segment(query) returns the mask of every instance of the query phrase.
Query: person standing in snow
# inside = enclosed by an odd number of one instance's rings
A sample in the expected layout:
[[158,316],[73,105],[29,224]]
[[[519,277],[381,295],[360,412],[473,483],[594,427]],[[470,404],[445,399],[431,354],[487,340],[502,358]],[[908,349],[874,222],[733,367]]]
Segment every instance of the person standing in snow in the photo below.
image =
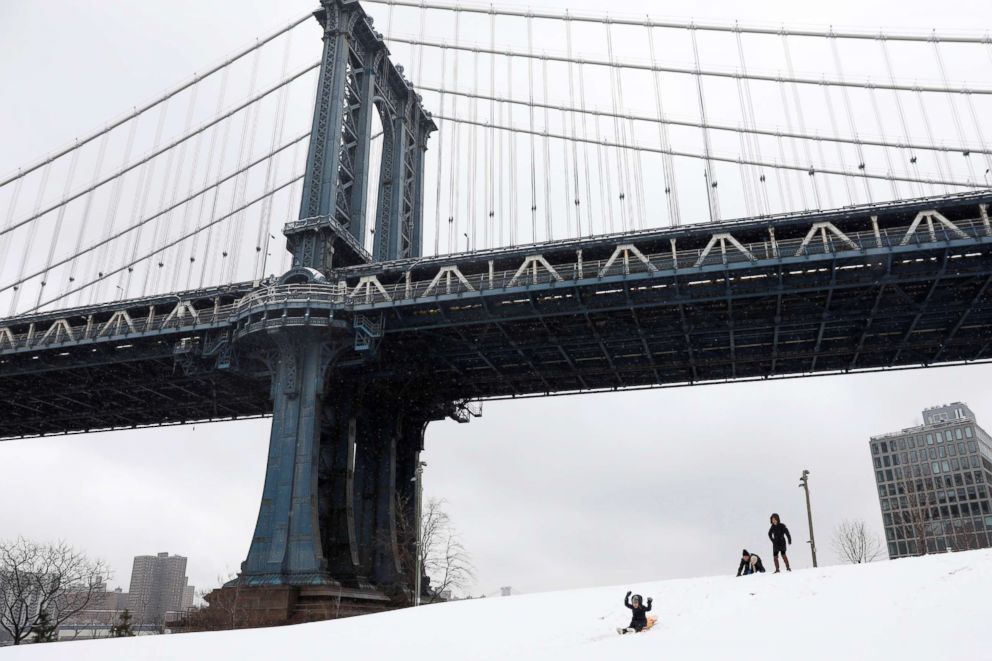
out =
[[761,560],[757,554],[749,553],[745,548],[742,552],[742,558],[738,569],[737,576],[754,574],[755,573],[764,573],[765,569]]
[[652,597],[647,598],[646,606],[642,605],[642,596],[636,594],[632,596],[632,591],[627,591],[623,605],[632,610],[632,618],[630,624],[627,628],[617,628],[619,634],[635,633],[639,632],[648,627],[648,620],[646,613],[652,610]]
[[770,517],[771,526],[768,532],[768,536],[773,545],[773,559],[776,573],[780,572],[778,555],[781,554],[783,560],[787,571],[791,571],[789,560],[787,556],[787,540],[790,545],[792,544],[791,535],[787,527],[782,523],[778,514],[773,512]]

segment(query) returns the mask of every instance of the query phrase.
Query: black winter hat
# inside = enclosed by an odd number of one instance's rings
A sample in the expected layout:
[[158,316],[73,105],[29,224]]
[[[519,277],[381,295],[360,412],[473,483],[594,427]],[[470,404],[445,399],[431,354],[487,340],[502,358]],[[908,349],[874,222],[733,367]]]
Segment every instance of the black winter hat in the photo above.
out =
[[747,549],[743,549],[742,554],[743,555],[750,555]]

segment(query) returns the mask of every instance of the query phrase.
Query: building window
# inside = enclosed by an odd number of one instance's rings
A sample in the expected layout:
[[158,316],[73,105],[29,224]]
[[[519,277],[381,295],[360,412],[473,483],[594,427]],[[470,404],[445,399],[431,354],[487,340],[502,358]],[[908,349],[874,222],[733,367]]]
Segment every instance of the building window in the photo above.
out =
[[881,460],[877,457],[875,457],[873,461],[874,461],[874,466],[876,469],[881,468]]
[[932,470],[935,475],[940,473],[940,465],[938,462],[934,461],[931,465]]
[[933,445],[933,435],[928,433],[926,436],[926,441],[928,445]]
[[974,437],[973,436],[973,432],[971,427],[969,426],[970,427],[965,427],[964,431],[965,437],[970,438]]
[[948,472],[950,471],[950,467],[949,462],[945,460],[945,461],[942,462],[942,467],[944,472]]
[[955,444],[954,443],[950,443],[946,446],[947,448],[947,452],[949,456],[956,456],[957,453]]
[[937,457],[936,449],[934,448],[929,448],[929,458],[932,460],[936,459]]
[[912,437],[912,436],[907,438],[907,444],[910,449],[916,448],[915,437]]
[[960,468],[959,462],[958,459],[951,459],[950,462],[952,470],[959,470]]
[[886,468],[891,466],[891,460],[889,455],[884,455],[883,458],[883,464]]
[[944,432],[944,436],[945,440],[949,441],[953,438],[951,430],[945,430]]
[[942,458],[946,458],[947,454],[945,447],[942,446],[938,448],[938,450],[939,458],[944,459]]
[[880,444],[881,451],[884,453],[884,452],[888,452],[887,443],[883,440]]
[[959,454],[963,455],[966,454],[966,446],[964,442],[963,441],[958,443],[957,442],[957,447]]
[[963,433],[961,428],[957,428],[954,432],[955,438],[959,440],[963,438]]
[[972,441],[968,441],[968,448],[970,452],[977,452],[978,448],[977,447],[977,442],[973,440]]
[[876,455],[879,454],[879,447],[877,443],[873,443],[871,447],[872,451],[872,453]]
[[918,462],[918,455],[917,451],[914,450],[909,453],[910,461],[910,462],[914,463]]

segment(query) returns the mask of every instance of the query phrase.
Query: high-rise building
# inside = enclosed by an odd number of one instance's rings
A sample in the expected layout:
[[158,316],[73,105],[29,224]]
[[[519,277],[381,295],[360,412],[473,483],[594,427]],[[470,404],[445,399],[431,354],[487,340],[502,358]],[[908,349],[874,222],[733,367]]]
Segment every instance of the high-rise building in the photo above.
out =
[[134,558],[128,601],[128,607],[132,614],[135,622],[139,624],[165,624],[168,613],[182,612],[187,596],[192,596],[192,586],[187,586],[186,567],[188,558],[163,552],[153,556],[138,556]]
[[930,553],[992,547],[992,438],[977,423],[974,413],[962,402],[926,408],[923,412],[924,425],[870,438],[870,444],[889,557],[898,558]]

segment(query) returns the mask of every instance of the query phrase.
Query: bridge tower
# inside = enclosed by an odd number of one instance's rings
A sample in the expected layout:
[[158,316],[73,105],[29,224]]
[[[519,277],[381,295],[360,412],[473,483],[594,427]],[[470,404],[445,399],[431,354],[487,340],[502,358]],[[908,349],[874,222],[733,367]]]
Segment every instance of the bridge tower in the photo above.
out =
[[[264,487],[256,527],[241,573],[227,589],[257,588],[256,608],[291,615],[298,600],[307,603],[350,595],[356,611],[409,601],[412,586],[410,541],[398,535],[400,516],[409,521],[413,517],[414,479],[427,421],[437,417],[437,403],[407,394],[394,382],[364,380],[355,337],[361,323],[328,302],[320,326],[308,323],[318,304],[308,304],[306,313],[238,340],[265,355],[272,377],[273,416]],[[423,170],[427,138],[437,128],[399,66],[393,66],[383,39],[356,0],[323,0],[315,16],[323,28],[323,51],[299,217],[284,228],[294,265],[280,280],[281,285],[315,285],[330,289],[333,268],[421,255]],[[373,113],[378,113],[384,131],[372,255],[362,247],[369,222],[368,184]],[[350,365],[342,376],[341,363]]]

